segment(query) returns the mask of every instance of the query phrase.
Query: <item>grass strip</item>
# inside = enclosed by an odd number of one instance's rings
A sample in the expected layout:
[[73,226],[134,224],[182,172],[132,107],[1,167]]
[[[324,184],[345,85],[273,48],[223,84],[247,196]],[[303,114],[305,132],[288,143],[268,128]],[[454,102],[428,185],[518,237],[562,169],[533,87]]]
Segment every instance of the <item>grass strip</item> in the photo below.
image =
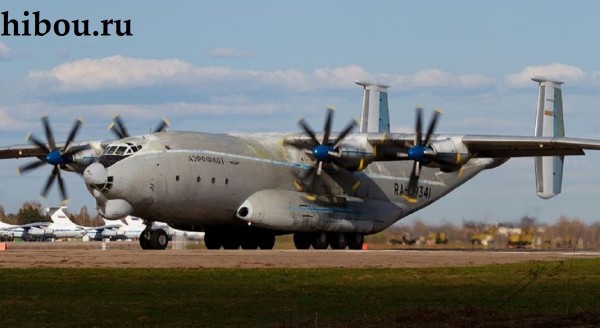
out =
[[600,325],[600,259],[576,259],[571,266],[571,261],[539,262],[471,267],[399,269],[201,269],[1,269],[0,274],[0,327],[23,327],[46,326],[60,327],[103,326],[137,326],[268,327],[379,327],[386,326],[409,327],[518,327]]

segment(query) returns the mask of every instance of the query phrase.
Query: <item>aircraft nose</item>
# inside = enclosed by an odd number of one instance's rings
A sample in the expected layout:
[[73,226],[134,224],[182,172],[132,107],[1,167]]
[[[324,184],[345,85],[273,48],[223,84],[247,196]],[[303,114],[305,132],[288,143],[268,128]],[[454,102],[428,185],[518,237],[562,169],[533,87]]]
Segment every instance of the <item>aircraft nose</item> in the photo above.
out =
[[107,172],[105,168],[102,164],[98,163],[93,163],[87,167],[84,171],[83,176],[85,183],[89,185],[104,185],[107,181]]

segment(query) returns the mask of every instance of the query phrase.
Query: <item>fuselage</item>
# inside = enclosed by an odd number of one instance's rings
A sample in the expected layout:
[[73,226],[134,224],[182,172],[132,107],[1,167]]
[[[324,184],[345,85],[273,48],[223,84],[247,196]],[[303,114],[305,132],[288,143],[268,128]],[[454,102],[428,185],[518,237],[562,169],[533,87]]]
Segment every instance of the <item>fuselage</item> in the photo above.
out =
[[[192,132],[163,132],[122,139],[116,142],[113,148],[126,145],[135,151],[121,149],[121,159],[114,154],[99,158],[106,172],[87,170],[84,174],[88,188],[97,201],[99,212],[107,217],[131,215],[154,221],[162,221],[170,224],[202,227],[253,223],[240,219],[236,212],[251,196],[263,191],[276,196],[262,201],[267,209],[278,207],[279,195],[292,199],[299,195],[310,196],[306,191],[298,189],[296,182],[313,166],[314,161],[302,150],[281,144],[284,134],[212,134]],[[430,204],[487,168],[502,164],[504,159],[471,159],[460,171],[445,173],[436,168],[425,167],[422,171],[417,194],[411,199],[407,199],[408,183],[412,165],[412,161],[374,162],[361,171],[350,173],[326,166],[322,175],[316,178],[325,181],[327,193],[333,196],[335,205],[322,206],[322,199],[304,201],[296,207],[290,206],[277,210],[290,211],[308,211],[320,220],[304,226],[294,224],[293,229],[334,231],[338,229],[356,230],[366,234],[381,231],[405,216]],[[347,179],[351,173],[359,185]],[[343,219],[359,224],[344,224]]]

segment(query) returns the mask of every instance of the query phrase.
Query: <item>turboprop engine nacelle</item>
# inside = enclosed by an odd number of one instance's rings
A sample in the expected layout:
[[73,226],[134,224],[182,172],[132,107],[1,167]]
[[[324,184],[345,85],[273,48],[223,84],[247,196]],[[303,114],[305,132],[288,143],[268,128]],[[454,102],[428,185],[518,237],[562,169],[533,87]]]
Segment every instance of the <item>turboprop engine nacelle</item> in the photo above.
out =
[[269,189],[256,192],[249,197],[237,210],[237,217],[250,225],[280,231],[326,231],[372,233],[382,230],[388,226],[387,222],[393,222],[402,215],[404,209],[390,202],[379,201],[375,200],[349,199],[338,200],[335,204],[331,203],[320,205],[318,200],[310,200],[306,193],[301,192]]
[[467,148],[459,138],[448,138],[443,140],[437,140],[431,143],[431,148],[433,151],[432,162],[424,165],[429,166],[438,167],[443,171],[450,172],[459,170],[462,166],[468,162],[471,157]]
[[337,157],[337,162],[341,164],[345,168],[352,171],[360,171],[367,167],[375,159],[375,155],[372,149],[368,150],[351,147],[341,146],[337,151],[332,153],[333,156]]
[[336,162],[340,164],[345,168],[352,171],[361,170],[365,169],[368,165],[374,161],[376,157],[376,151],[367,139],[368,134],[356,134],[349,137],[336,149],[329,154],[336,158]]

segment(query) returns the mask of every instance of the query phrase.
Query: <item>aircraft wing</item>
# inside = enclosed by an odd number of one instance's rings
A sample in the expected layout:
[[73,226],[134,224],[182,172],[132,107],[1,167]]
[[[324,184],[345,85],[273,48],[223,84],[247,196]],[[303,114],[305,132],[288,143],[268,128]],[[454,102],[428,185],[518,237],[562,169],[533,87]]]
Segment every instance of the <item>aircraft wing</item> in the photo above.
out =
[[17,145],[5,147],[0,148],[0,159],[20,158],[25,157],[40,157],[45,155],[45,152],[44,152],[36,146],[29,144],[24,145]]
[[[521,157],[576,155],[585,155],[584,150],[600,150],[600,140],[560,137],[509,136],[463,135],[439,135],[432,138],[432,145],[440,144],[448,140],[452,140],[457,148],[465,147],[471,158],[477,157],[498,158]],[[367,138],[369,144],[377,149],[377,153],[381,152],[379,160],[391,160],[398,159],[394,151],[401,151],[412,147],[414,142],[414,134],[370,134]]]
[[[470,158],[481,157],[494,158],[549,156],[576,155],[584,155],[584,150],[600,150],[600,140],[562,137],[509,136],[464,135],[433,135],[431,145],[438,148],[438,152],[449,153],[462,153]],[[414,145],[415,134],[389,133],[355,133],[348,135],[341,147],[355,148],[358,153],[374,155],[373,161],[386,161],[403,160],[407,158],[397,154],[404,153]],[[301,149],[312,150],[314,143],[310,135],[302,133],[285,136],[283,143]],[[321,134],[316,134],[316,138],[320,140]],[[336,134],[332,134],[331,139],[335,138]]]
[[[0,147],[0,159],[4,159],[34,157],[44,157],[47,153],[34,144],[23,144],[21,145],[15,145],[4,147]],[[98,146],[104,149],[112,140],[105,140],[101,141],[88,141],[72,142],[70,145],[70,149],[87,149],[90,145],[94,146]],[[64,147],[64,143],[57,143],[56,145],[57,149],[61,149]]]
[[104,230],[117,229],[121,227],[123,225],[113,224],[107,224],[109,225],[105,225],[96,227],[86,227],[85,230],[88,231],[96,230],[99,231]]
[[21,225],[16,226],[15,228],[22,228],[26,229],[33,228],[47,227],[48,226],[52,223],[50,222],[35,222],[37,223],[32,223]]
[[478,157],[513,157],[538,156],[585,155],[584,150],[600,150],[600,140],[559,137],[527,137],[505,136],[467,136],[462,137],[462,141],[471,153]]

